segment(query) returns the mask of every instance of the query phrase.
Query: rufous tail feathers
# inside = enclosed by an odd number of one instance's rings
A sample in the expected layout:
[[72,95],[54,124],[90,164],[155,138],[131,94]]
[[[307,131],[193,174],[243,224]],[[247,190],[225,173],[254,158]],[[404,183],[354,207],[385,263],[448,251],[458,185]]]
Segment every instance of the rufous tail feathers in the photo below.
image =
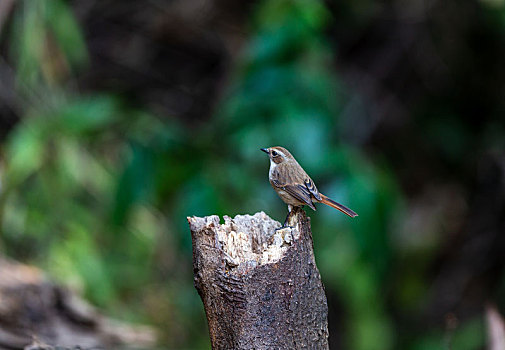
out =
[[328,197],[323,194],[320,194],[322,199],[321,199],[320,203],[321,203],[325,204],[342,212],[350,217],[354,217],[358,216],[358,214],[352,210],[341,204],[334,201]]

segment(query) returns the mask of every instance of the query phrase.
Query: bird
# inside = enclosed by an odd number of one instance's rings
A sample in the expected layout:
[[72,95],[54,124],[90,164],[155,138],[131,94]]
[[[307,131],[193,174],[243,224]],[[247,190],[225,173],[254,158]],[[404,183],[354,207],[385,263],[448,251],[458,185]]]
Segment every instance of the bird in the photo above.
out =
[[282,227],[286,227],[290,214],[294,207],[301,207],[305,205],[309,206],[311,209],[316,210],[315,203],[322,203],[338,210],[352,218],[359,215],[352,210],[319,192],[314,182],[287,149],[279,146],[274,147],[264,148],[259,149],[268,154],[270,160],[269,179],[270,184],[280,197],[288,206],[288,214]]

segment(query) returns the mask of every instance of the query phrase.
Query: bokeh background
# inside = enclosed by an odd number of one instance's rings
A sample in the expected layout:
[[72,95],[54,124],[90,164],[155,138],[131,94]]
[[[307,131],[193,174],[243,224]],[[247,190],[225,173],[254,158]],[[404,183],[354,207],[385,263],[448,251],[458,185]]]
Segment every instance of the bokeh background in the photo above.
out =
[[79,292],[108,315],[124,321],[153,325],[161,332],[160,349],[210,349],[203,306],[193,286],[191,239],[185,216],[232,215],[262,211],[282,222],[287,209],[267,183],[268,160],[259,148],[281,144],[292,151],[323,192],[361,214],[353,221],[325,206],[311,213],[316,258],[329,300],[330,348],[358,350],[393,349],[483,349],[487,343],[485,304],[505,305],[505,0],[390,0],[379,2],[367,0],[268,0],[246,1],[224,0],[0,0],[0,254],[43,268],[53,279]]

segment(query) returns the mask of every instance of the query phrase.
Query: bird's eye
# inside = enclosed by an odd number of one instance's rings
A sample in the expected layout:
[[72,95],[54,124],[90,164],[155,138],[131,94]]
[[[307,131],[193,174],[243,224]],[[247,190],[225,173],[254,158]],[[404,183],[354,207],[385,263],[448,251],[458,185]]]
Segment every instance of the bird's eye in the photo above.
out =
[[274,150],[270,153],[272,153],[272,157],[273,155],[274,157],[278,155],[278,153]]

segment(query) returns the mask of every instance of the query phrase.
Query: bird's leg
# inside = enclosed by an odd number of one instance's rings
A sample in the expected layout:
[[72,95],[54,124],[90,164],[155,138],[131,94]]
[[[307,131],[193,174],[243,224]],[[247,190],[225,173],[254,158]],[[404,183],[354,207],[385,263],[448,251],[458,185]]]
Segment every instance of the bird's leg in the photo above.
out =
[[288,213],[283,224],[280,229],[282,229],[288,227],[290,226],[287,226],[288,222],[289,219],[293,208],[293,206],[288,204]]
[[287,215],[283,224],[281,227],[282,228],[288,227],[287,226],[287,224],[291,213],[289,212]]

